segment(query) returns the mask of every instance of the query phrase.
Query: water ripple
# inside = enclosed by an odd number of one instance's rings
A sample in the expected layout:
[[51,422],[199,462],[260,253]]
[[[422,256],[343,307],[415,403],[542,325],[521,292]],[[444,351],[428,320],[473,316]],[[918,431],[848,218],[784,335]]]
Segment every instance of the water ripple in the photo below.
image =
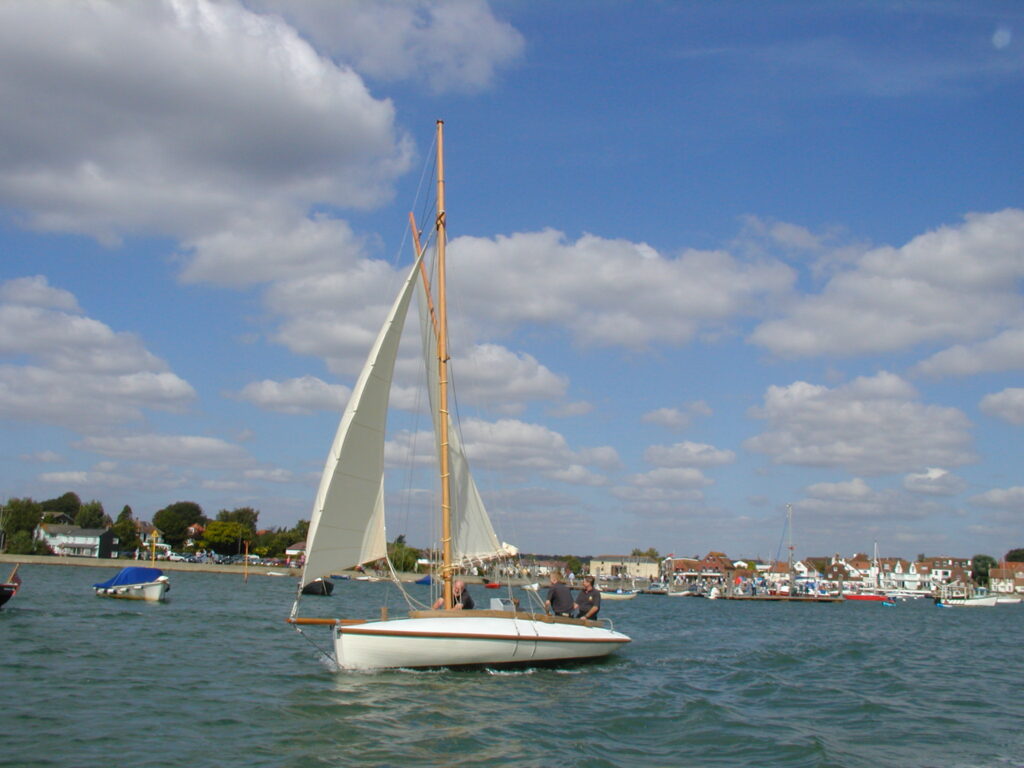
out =
[[[172,603],[153,605],[96,599],[89,585],[105,577],[92,568],[23,565],[24,587],[0,614],[0,688],[5,694],[5,724],[0,765],[175,768],[243,764],[249,768],[333,768],[337,766],[645,766],[917,767],[1024,766],[1024,701],[1018,691],[1024,653],[1019,643],[1024,607],[940,612],[921,602],[897,606],[756,604],[647,597],[607,607],[620,630],[635,637],[632,645],[605,661],[568,667],[442,671],[338,672],[284,622],[295,586],[288,580],[175,572]],[[329,615],[370,604],[387,593],[383,586],[349,581],[311,608]]]

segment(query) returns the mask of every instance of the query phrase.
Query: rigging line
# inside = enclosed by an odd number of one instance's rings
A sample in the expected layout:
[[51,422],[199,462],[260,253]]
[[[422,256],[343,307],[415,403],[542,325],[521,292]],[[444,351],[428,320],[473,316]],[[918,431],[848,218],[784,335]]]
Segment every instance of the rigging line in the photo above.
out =
[[780,537],[780,541],[777,550],[775,560],[776,563],[779,562],[781,553],[786,536],[787,531],[789,526],[788,515],[787,516],[786,521],[783,527],[782,533]]
[[316,642],[309,637],[303,630],[301,626],[293,625],[293,628],[309,643],[327,660],[337,667],[337,662],[334,656],[327,651],[326,651]]

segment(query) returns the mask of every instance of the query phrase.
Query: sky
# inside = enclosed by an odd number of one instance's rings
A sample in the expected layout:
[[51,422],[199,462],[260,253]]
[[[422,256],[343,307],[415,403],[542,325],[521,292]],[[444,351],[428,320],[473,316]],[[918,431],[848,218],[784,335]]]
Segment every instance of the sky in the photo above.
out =
[[[1002,554],[1024,542],[1024,6],[1015,2],[583,2],[204,0],[5,0],[0,15],[0,498],[50,498],[71,490],[115,516],[126,503],[141,520],[174,501],[196,501],[211,518],[221,509],[255,507],[262,527],[290,527],[309,514],[341,409],[411,259],[407,213],[427,224],[435,120],[444,119],[453,367],[461,435],[499,537],[529,552],[600,555],[653,547],[663,554],[782,558],[790,536],[797,556],[879,551],[882,556]],[[426,547],[436,526],[416,384],[421,365],[402,347],[388,441],[388,533]]]

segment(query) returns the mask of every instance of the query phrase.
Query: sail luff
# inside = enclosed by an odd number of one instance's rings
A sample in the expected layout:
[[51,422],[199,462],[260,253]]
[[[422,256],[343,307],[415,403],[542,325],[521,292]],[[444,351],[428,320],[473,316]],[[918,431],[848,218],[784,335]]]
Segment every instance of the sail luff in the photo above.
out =
[[326,461],[310,522],[306,545],[306,558],[301,585],[323,576],[386,556],[383,497],[384,441],[391,382],[400,339],[410,301],[419,273],[420,259],[417,258],[385,320],[357,381],[343,415]]

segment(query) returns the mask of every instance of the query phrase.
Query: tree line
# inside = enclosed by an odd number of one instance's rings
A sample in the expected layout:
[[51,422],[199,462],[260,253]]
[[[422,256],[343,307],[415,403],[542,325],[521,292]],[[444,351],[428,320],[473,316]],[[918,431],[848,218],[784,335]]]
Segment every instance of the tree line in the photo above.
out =
[[[211,520],[198,503],[178,500],[153,514],[152,524],[160,533],[164,542],[177,551],[193,550],[212,551],[223,555],[238,554],[245,550],[263,557],[280,557],[291,544],[305,541],[309,522],[301,519],[295,527],[258,530],[259,511],[251,507],[220,510]],[[105,511],[102,503],[96,500],[85,502],[74,492],[68,492],[58,497],[38,502],[30,498],[12,498],[4,505],[1,526],[5,551],[12,554],[50,554],[46,544],[33,538],[35,529],[39,524],[69,519],[77,526],[88,529],[112,529],[118,541],[117,550],[124,552],[144,548],[146,544],[140,535],[138,522],[130,506],[125,505],[114,520]],[[202,526],[203,531],[188,548],[189,530],[194,525]]]

